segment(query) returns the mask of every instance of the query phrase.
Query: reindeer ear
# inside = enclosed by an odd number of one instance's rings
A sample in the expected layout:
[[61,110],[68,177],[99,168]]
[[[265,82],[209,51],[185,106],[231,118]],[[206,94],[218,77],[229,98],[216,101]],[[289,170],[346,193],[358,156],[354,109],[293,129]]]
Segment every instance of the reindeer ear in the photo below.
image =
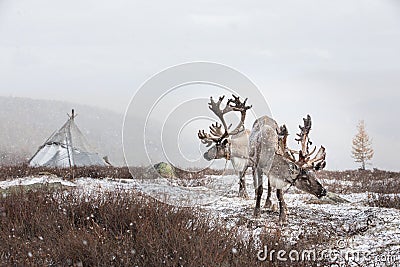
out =
[[228,140],[226,139],[224,139],[222,143],[222,145],[227,145],[228,144]]

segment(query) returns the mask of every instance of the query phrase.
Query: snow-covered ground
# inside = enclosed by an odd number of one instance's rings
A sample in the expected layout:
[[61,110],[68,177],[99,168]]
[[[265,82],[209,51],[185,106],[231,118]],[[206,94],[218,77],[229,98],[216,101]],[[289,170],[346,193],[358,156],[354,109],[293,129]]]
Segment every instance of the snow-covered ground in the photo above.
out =
[[[304,234],[312,231],[321,233],[329,240],[321,240],[321,244],[330,244],[329,247],[319,247],[316,252],[326,249],[339,252],[346,257],[347,253],[358,253],[371,256],[355,261],[359,263],[362,262],[361,266],[367,262],[378,262],[380,257],[381,263],[373,266],[400,266],[400,211],[395,209],[371,207],[366,204],[370,193],[339,195],[350,203],[336,204],[309,204],[316,202],[317,198],[311,195],[302,193],[291,188],[284,196],[288,209],[288,224],[284,226],[278,224],[277,200],[273,191],[272,198],[274,204],[272,209],[264,209],[261,217],[256,219],[252,216],[255,203],[251,177],[247,177],[247,188],[252,199],[247,200],[237,197],[237,188],[215,202],[203,207],[207,210],[215,212],[232,226],[242,225],[245,230],[259,233],[263,230],[272,233],[279,231],[280,236],[286,239],[289,244],[295,244]],[[392,262],[395,258],[397,265]]]
[[[247,190],[251,199],[244,199],[237,197],[238,187],[235,176],[228,176],[221,180],[214,176],[198,185],[194,184],[184,185],[164,179],[143,181],[122,179],[103,179],[79,178],[72,181],[66,181],[60,178],[51,176],[42,176],[40,177],[30,177],[0,182],[0,189],[4,189],[14,186],[23,185],[59,183],[74,190],[78,190],[85,194],[98,194],[106,191],[123,190],[137,190],[152,194],[153,196],[162,195],[168,196],[170,201],[178,201],[185,197],[189,197],[201,204],[200,208],[217,216],[226,223],[228,227],[238,227],[243,229],[244,237],[251,235],[256,236],[263,231],[271,233],[279,231],[280,236],[290,244],[294,244],[311,231],[319,232],[327,239],[320,242],[329,247],[315,247],[320,250],[332,250],[339,251],[342,255],[347,252],[358,253],[362,255],[371,254],[367,260],[362,257],[356,262],[363,262],[361,266],[366,266],[366,261],[371,262],[381,261],[374,266],[400,266],[400,211],[395,209],[371,207],[366,204],[369,194],[365,193],[342,195],[349,203],[337,204],[309,204],[315,203],[316,197],[301,193],[291,187],[285,194],[285,198],[288,208],[288,224],[284,226],[278,224],[277,202],[274,193],[272,199],[275,204],[271,210],[264,209],[260,218],[253,218],[253,210],[255,203],[251,176],[246,176]],[[261,248],[264,244],[258,244]]]

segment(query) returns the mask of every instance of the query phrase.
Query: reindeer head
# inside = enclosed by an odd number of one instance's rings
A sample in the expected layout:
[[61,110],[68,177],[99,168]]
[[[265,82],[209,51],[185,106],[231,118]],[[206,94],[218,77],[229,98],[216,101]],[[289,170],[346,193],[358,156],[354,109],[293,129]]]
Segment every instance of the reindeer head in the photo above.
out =
[[[230,159],[229,137],[237,134],[244,130],[244,122],[247,110],[251,108],[251,106],[246,106],[247,97],[242,103],[238,96],[232,95],[234,99],[229,99],[224,109],[221,109],[221,104],[225,96],[221,96],[217,102],[214,101],[212,97],[210,97],[209,109],[219,118],[222,124],[216,122],[209,127],[211,134],[207,133],[203,130],[199,130],[198,135],[199,139],[208,147],[213,146],[204,153],[204,158],[209,161],[213,159]],[[224,118],[224,115],[232,111],[237,111],[241,113],[241,119],[239,123],[235,129],[229,132],[231,125],[228,126]],[[224,130],[221,130],[223,126]]]
[[[319,198],[326,195],[327,191],[323,187],[317,180],[316,171],[323,169],[326,165],[325,158],[326,157],[325,148],[321,146],[316,155],[311,159],[312,154],[317,150],[315,146],[311,152],[309,152],[309,147],[312,143],[308,136],[311,129],[311,116],[307,114],[307,118],[303,118],[304,125],[299,127],[301,131],[297,136],[296,141],[301,143],[301,149],[298,151],[287,148],[287,144],[286,144],[288,133],[287,129],[285,125],[281,126],[277,133],[278,133],[278,140],[279,148],[277,153],[281,155],[290,162],[289,164],[292,175],[291,184],[301,190],[314,195]],[[295,155],[298,155],[297,160]]]
[[223,141],[219,143],[215,143],[215,145],[208,149],[203,155],[204,158],[208,161],[215,159],[230,159],[229,142],[227,139],[224,139]]
[[320,198],[326,195],[327,191],[326,190],[320,183],[317,179],[315,172],[314,170],[299,169],[298,176],[294,179],[293,184],[295,187],[303,191],[311,194],[316,196]]

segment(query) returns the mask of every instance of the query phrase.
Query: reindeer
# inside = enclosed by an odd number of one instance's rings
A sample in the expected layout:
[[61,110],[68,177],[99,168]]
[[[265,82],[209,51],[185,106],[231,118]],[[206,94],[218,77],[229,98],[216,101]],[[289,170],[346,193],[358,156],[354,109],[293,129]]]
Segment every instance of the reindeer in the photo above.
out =
[[[277,189],[277,195],[280,209],[279,222],[284,224],[287,220],[286,212],[287,210],[283,195],[283,188],[288,185],[296,187],[301,190],[314,195],[320,198],[326,195],[326,191],[316,179],[315,171],[325,168],[325,149],[322,145],[313,159],[310,158],[315,151],[316,147],[309,153],[309,145],[313,145],[308,136],[311,129],[311,118],[308,114],[303,120],[305,125],[299,126],[301,131],[296,140],[301,143],[301,149],[297,151],[287,148],[287,143],[288,132],[285,125],[278,127],[276,121],[266,116],[257,119],[253,125],[249,140],[250,146],[250,151],[249,156],[252,163],[254,184],[256,185],[256,205],[254,211],[254,216],[260,216],[260,204],[263,191],[263,174],[267,175],[269,184],[268,189],[268,194],[265,206],[268,207],[271,205],[270,197],[271,193],[271,186]],[[295,155],[298,155],[297,160]]]
[[[231,160],[233,167],[239,174],[239,197],[248,198],[245,181],[245,175],[246,171],[249,166],[249,150],[248,143],[250,132],[244,128],[244,122],[246,115],[246,111],[252,107],[250,106],[246,106],[247,97],[242,103],[238,96],[232,95],[234,99],[228,99],[226,106],[221,110],[221,104],[225,96],[221,96],[217,102],[214,101],[212,97],[210,97],[209,109],[218,117],[222,124],[216,122],[209,127],[211,135],[203,130],[199,130],[198,137],[208,148],[213,144],[213,146],[204,153],[204,158],[209,161],[215,159],[222,159]],[[232,131],[228,131],[232,125],[228,126],[223,116],[232,111],[237,111],[241,113],[241,118],[239,123]]]

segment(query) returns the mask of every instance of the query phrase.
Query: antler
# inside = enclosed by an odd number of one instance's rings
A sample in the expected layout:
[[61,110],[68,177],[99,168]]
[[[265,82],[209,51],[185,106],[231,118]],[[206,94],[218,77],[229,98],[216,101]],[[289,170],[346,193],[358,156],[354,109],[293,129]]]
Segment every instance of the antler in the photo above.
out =
[[224,115],[229,112],[233,110],[233,108],[228,104],[232,101],[229,99],[224,109],[222,111],[220,105],[225,97],[226,96],[221,96],[217,102],[214,101],[212,97],[210,97],[209,109],[221,120],[223,126],[225,131],[224,134],[219,128],[219,132],[223,134],[219,136],[221,140],[228,136],[228,127],[225,120],[224,119]]
[[209,127],[211,134],[215,136],[216,137],[220,137],[224,134],[221,129],[222,125],[217,123],[216,121],[215,124],[213,124]]
[[276,130],[278,135],[278,153],[282,155],[286,158],[293,162],[296,162],[296,158],[295,158],[294,154],[298,154],[298,152],[287,147],[287,138],[289,134],[287,129],[286,125],[282,125],[279,129]]
[[230,105],[230,106],[234,111],[238,111],[241,112],[241,118],[240,122],[234,130],[229,133],[229,135],[234,135],[238,133],[243,130],[242,127],[244,124],[244,122],[247,110],[251,108],[253,106],[246,106],[246,101],[247,103],[248,98],[245,99],[243,103],[240,100],[240,98],[232,94],[232,95],[234,99],[235,100],[229,99],[227,105],[231,104]]
[[[326,166],[326,162],[325,160],[326,154],[325,149],[322,145],[313,159],[309,159],[303,166],[303,168],[312,168],[316,170],[318,170],[322,169]],[[315,165],[313,164],[316,163]]]
[[[218,143],[230,135],[234,135],[240,132],[244,123],[245,118],[247,110],[253,106],[246,106],[247,97],[242,104],[239,97],[232,95],[234,99],[228,99],[224,109],[221,109],[221,104],[225,96],[219,97],[218,101],[214,101],[212,97],[210,97],[209,109],[219,118],[222,124],[218,124],[217,122],[209,127],[212,135],[205,133],[203,129],[202,131],[199,130],[198,136],[202,141],[205,145],[210,146],[214,142]],[[237,111],[241,112],[241,119],[239,124],[233,131],[229,132],[230,125],[228,126],[224,118],[224,115],[232,111]],[[221,130],[223,125],[224,131]]]
[[305,158],[309,152],[309,143],[311,146],[312,142],[309,140],[308,135],[311,129],[311,119],[310,115],[307,115],[307,118],[303,118],[304,126],[299,125],[300,130],[301,130],[300,134],[297,134],[298,138],[295,139],[296,141],[301,142],[301,152],[303,157]]
[[207,133],[206,134],[204,130],[199,130],[198,135],[199,138],[204,145],[205,143],[207,147],[211,146],[213,142],[218,142],[219,138],[214,137],[211,135]]
[[[301,142],[301,150],[297,153],[299,153],[299,158],[297,162],[302,168],[313,168],[317,170],[324,168],[326,164],[325,159],[326,154],[325,149],[322,145],[313,159],[310,159],[312,154],[315,152],[316,148],[315,146],[311,152],[309,152],[309,145],[312,145],[312,143],[308,136],[310,132],[312,123],[311,122],[311,118],[308,114],[307,117],[303,119],[304,126],[299,125],[300,130],[301,130],[300,134],[297,134],[298,138],[295,139],[296,141]],[[316,164],[314,167],[314,162]]]

